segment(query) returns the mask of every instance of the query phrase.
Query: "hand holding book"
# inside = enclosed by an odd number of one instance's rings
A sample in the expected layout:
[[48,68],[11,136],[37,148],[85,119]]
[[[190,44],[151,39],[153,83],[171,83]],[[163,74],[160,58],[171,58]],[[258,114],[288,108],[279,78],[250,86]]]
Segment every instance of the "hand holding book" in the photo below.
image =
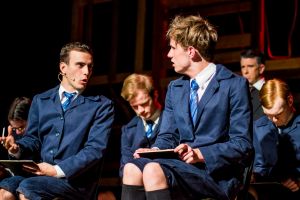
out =
[[162,149],[164,150],[156,149],[139,149],[139,152],[137,149],[136,153],[141,157],[153,159],[159,158],[170,159],[177,159],[179,158],[177,153],[173,151],[175,150],[173,149]]
[[11,173],[13,173],[13,175],[19,175],[24,173],[25,172],[35,172],[39,170],[39,168],[38,166],[34,161],[30,160],[0,160],[0,165],[9,170],[10,170]]

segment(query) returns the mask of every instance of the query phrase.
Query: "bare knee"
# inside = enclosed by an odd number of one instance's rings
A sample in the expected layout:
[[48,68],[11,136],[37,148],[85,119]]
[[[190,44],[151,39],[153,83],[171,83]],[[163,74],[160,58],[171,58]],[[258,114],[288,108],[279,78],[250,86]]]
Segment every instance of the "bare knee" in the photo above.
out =
[[28,200],[21,192],[19,195],[19,200]]
[[143,180],[146,191],[150,191],[168,188],[167,179],[166,181],[165,175],[159,163],[149,163],[144,167],[143,176]]
[[2,189],[0,189],[0,199],[3,200],[16,200],[15,196],[10,192],[6,190]]
[[123,184],[132,185],[142,185],[142,173],[139,168],[135,165],[131,163],[127,163],[124,167],[123,176]]
[[98,199],[105,200],[116,200],[116,198],[114,194],[112,194],[114,193],[110,191],[106,191],[104,192],[100,192],[98,196]]

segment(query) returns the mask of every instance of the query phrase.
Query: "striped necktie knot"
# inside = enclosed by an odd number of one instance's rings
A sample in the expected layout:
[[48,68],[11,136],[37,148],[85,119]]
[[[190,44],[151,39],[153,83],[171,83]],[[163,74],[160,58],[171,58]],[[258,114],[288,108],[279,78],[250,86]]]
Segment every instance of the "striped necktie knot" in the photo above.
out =
[[195,79],[194,78],[191,82],[191,88],[193,91],[197,91],[199,89],[199,85],[197,83]]
[[67,109],[76,93],[74,91],[73,93],[63,92],[63,93],[66,98],[65,102],[62,104],[62,107],[64,111]]
[[146,137],[149,138],[152,136],[153,130],[152,131],[154,123],[152,120],[148,120],[147,122],[146,120]]

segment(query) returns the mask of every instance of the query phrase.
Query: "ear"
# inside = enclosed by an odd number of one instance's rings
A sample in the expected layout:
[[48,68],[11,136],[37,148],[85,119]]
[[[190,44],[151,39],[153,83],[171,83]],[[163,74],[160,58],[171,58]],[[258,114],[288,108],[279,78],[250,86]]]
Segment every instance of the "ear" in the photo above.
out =
[[259,67],[259,73],[260,75],[264,73],[265,69],[265,65],[264,64],[260,64]]
[[61,73],[65,73],[66,63],[64,62],[60,62],[59,66],[60,68]]
[[198,50],[191,46],[190,46],[187,48],[188,54],[193,61],[201,61],[202,59],[202,58],[199,52],[198,51]]
[[290,94],[287,99],[287,102],[289,107],[293,107],[294,99],[293,100],[293,96],[294,95]]
[[190,46],[187,48],[187,52],[191,59],[195,56],[196,52],[196,49],[194,47]]

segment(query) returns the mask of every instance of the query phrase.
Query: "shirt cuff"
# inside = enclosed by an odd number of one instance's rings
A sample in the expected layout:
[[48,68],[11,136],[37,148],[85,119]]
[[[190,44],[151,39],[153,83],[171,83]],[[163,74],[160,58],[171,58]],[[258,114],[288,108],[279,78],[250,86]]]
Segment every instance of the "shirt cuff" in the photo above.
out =
[[58,174],[54,177],[61,178],[65,177],[65,174],[62,170],[58,165],[55,165],[54,167],[57,173]]

